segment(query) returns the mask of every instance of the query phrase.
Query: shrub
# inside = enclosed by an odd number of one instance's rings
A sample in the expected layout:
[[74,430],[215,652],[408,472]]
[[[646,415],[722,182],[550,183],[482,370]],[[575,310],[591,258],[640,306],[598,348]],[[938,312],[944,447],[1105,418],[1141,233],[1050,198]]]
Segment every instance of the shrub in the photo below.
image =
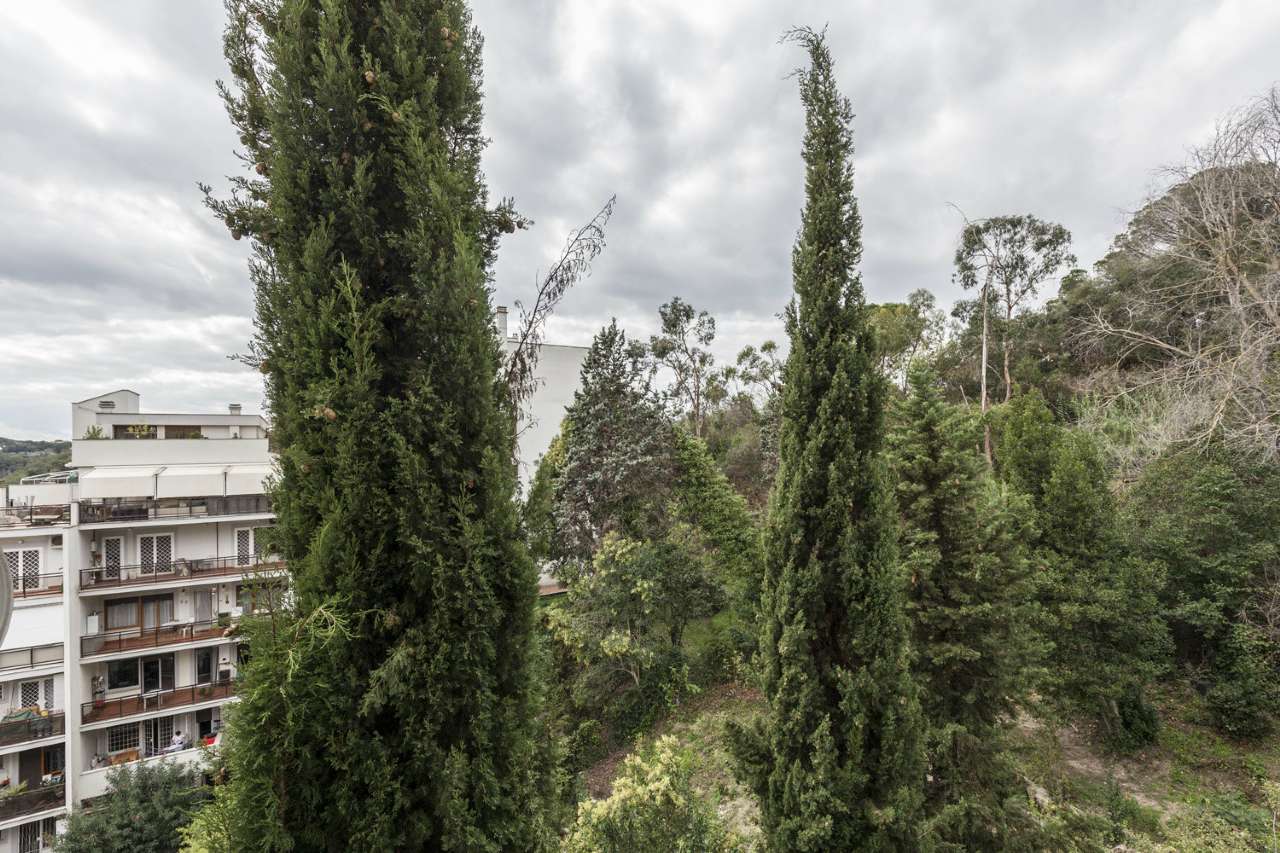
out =
[[712,805],[693,790],[691,757],[679,749],[674,738],[664,737],[644,756],[628,756],[610,797],[603,800],[592,800],[580,805],[577,818],[562,848],[563,853],[631,853],[635,851],[687,851],[691,853],[710,853],[739,850],[740,846],[720,822]]
[[1215,725],[1228,735],[1240,738],[1256,738],[1268,734],[1273,728],[1271,713],[1280,692],[1277,688],[1276,677],[1269,660],[1270,644],[1261,632],[1249,625],[1239,624],[1234,626],[1219,662],[1219,679],[1209,690],[1206,696]]

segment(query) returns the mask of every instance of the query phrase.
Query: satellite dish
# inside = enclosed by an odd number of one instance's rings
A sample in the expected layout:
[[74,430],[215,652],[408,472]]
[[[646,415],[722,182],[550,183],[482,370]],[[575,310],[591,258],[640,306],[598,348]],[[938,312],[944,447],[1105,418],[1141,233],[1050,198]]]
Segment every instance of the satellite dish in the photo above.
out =
[[13,598],[11,585],[8,581],[8,578],[4,578],[0,584],[0,644],[2,644],[7,633],[11,619],[13,606]]

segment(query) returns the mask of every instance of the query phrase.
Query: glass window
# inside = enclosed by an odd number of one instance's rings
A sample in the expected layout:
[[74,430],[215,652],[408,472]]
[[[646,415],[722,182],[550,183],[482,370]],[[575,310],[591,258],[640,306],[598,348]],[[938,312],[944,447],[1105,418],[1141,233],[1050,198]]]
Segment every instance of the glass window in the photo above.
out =
[[107,630],[117,630],[122,628],[133,627],[139,624],[138,615],[139,611],[138,604],[138,599],[124,599],[106,602]]
[[213,649],[206,648],[196,650],[196,682],[200,684],[205,684],[213,681]]
[[116,689],[139,686],[139,669],[138,658],[112,661],[107,664],[107,683],[108,689]]
[[165,435],[166,439],[197,439],[202,438],[201,427],[198,425],[166,425],[165,430]]
[[137,748],[139,744],[139,727],[137,723],[111,727],[107,729],[108,751],[113,752]]
[[152,439],[156,438],[156,426],[152,425],[138,424],[117,424],[113,426],[113,439]]
[[143,678],[143,692],[151,692],[159,690],[174,690],[174,673],[175,655],[171,653],[144,658],[141,665]]

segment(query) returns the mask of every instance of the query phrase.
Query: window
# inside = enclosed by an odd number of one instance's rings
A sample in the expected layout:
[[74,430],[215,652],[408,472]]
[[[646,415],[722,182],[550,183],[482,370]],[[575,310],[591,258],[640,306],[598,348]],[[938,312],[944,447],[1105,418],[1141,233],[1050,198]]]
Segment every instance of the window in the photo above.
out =
[[117,580],[120,576],[120,568],[122,564],[123,546],[123,539],[119,537],[104,538],[103,547],[103,576],[104,580]]
[[38,588],[40,583],[41,565],[41,550],[34,548],[4,551],[4,561],[7,568],[14,591]]
[[135,598],[125,599],[109,600],[106,604],[107,619],[106,624],[108,631],[137,626],[139,622],[139,601]]
[[60,534],[51,536],[50,541],[50,547],[53,549],[62,549],[63,545],[63,536]]
[[214,650],[210,648],[197,649],[195,654],[196,660],[196,682],[200,684],[210,683],[213,679]]
[[166,572],[172,570],[173,538],[172,534],[139,536],[138,541],[140,570],[142,574],[152,574],[158,572]]
[[21,825],[19,829],[19,853],[39,853],[46,850],[52,850],[56,831],[56,825],[58,818],[47,818],[42,821],[38,821]]
[[152,439],[156,438],[156,427],[153,425],[139,424],[117,424],[113,426],[113,439]]
[[43,683],[44,691],[44,697],[43,708],[46,710],[52,710],[54,706],[54,678],[46,678]]
[[147,756],[155,755],[160,753],[170,745],[174,731],[174,717],[163,717],[142,722]]
[[174,670],[175,654],[169,654],[152,656],[141,659],[142,683],[142,691],[146,693],[162,690],[174,690]]
[[65,767],[65,748],[64,744],[58,744],[53,746],[43,748],[41,751],[42,774],[48,774],[62,771]]
[[165,430],[165,439],[198,439],[203,438],[200,425],[166,425]]
[[39,707],[40,701],[40,681],[29,681],[27,682],[22,682],[19,687],[20,707],[24,708],[33,707]]
[[133,659],[112,661],[107,664],[107,687],[111,690],[132,687],[137,687],[139,683],[139,666],[138,659]]
[[237,565],[242,566],[247,566],[252,564],[256,555],[254,528],[240,528],[235,530]]
[[137,723],[107,728],[108,751],[113,753],[124,750],[135,749],[139,746],[139,728]]

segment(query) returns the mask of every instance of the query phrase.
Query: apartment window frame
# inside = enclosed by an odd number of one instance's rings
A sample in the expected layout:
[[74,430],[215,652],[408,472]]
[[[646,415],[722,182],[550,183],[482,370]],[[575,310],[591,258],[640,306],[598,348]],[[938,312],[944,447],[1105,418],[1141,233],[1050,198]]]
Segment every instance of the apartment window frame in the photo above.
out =
[[[116,660],[107,662],[107,672],[106,681],[108,690],[112,690],[132,688],[139,688],[141,684],[141,666],[138,658],[128,658],[130,659]],[[113,681],[113,679],[122,675],[131,676],[131,681]]]
[[196,424],[167,424],[165,427],[165,439],[198,439],[203,438],[202,429],[200,425]]
[[140,729],[139,723],[135,722],[106,728],[107,753],[113,754],[139,748],[141,744]]

